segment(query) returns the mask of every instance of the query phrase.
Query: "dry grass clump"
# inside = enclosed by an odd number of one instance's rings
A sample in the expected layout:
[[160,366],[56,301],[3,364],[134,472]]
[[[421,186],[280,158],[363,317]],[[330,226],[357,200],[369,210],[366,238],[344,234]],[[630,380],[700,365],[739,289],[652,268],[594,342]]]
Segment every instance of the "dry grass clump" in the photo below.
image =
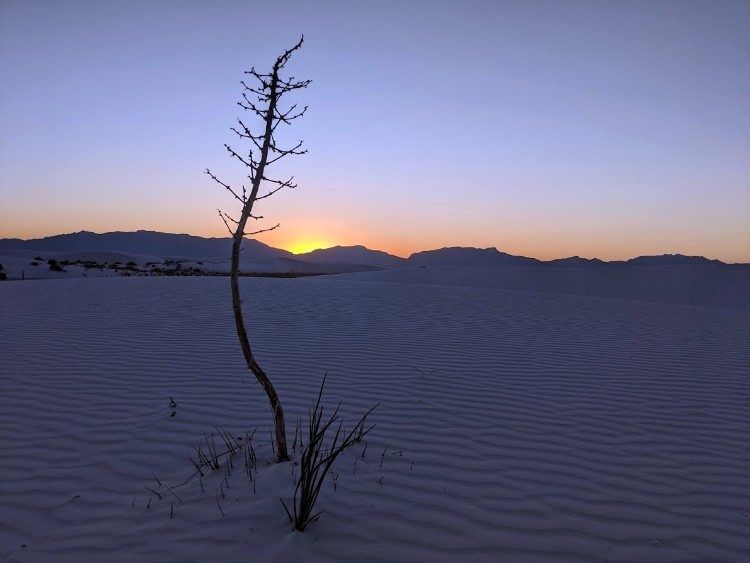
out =
[[320,516],[323,511],[313,512],[324,480],[337,458],[348,448],[358,443],[373,429],[375,425],[366,426],[367,418],[378,405],[373,406],[362,415],[351,431],[345,434],[342,430],[342,420],[339,414],[340,403],[325,421],[323,417],[324,409],[321,402],[325,380],[324,376],[314,407],[308,409],[307,443],[303,448],[300,461],[300,471],[295,486],[291,511],[284,501],[280,498],[290,522],[296,531],[304,531],[305,527]]

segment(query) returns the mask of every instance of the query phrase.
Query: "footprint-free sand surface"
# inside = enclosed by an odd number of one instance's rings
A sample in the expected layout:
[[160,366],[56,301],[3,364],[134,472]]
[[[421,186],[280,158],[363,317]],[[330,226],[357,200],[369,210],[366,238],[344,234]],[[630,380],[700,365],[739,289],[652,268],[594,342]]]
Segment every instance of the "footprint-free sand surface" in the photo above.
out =
[[[432,283],[408,277],[399,282],[397,271],[381,282],[369,281],[381,273],[299,279],[242,279],[249,330],[259,358],[279,390],[292,434],[295,419],[314,398],[324,372],[328,373],[326,404],[342,402],[346,425],[372,403],[381,402],[371,418],[376,427],[364,443],[342,457],[320,493],[323,516],[303,533],[292,533],[279,499],[291,497],[293,465],[271,463],[269,412],[260,387],[245,373],[233,328],[227,278],[106,278],[11,282],[0,285],[0,558],[8,560],[282,560],[529,560],[748,561],[750,554],[750,310],[738,307],[713,307]],[[255,428],[260,467],[252,483],[238,461],[225,486],[222,472],[176,487],[193,473],[190,448],[217,425],[238,435]]]

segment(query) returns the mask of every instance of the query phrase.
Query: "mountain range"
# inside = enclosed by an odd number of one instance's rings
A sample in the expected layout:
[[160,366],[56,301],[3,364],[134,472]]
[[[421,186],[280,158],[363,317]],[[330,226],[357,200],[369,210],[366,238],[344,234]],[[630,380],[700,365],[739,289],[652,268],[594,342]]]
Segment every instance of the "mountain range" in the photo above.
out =
[[[308,263],[313,271],[321,265],[341,265],[343,270],[352,271],[354,266],[362,266],[362,269],[437,266],[459,266],[482,265],[576,267],[636,266],[647,265],[724,264],[701,256],[686,256],[678,254],[667,254],[656,256],[641,256],[625,261],[607,261],[583,258],[577,256],[546,261],[502,252],[495,248],[452,247],[418,252],[404,258],[361,246],[337,246],[296,255],[252,239],[246,239],[243,245],[242,260],[261,261],[274,261],[295,265],[298,271]],[[56,253],[104,252],[175,259],[227,259],[231,250],[231,238],[208,238],[191,235],[140,230],[133,232],[111,232],[99,234],[86,231],[27,240],[15,238],[0,239],[0,253],[11,251],[27,251]]]

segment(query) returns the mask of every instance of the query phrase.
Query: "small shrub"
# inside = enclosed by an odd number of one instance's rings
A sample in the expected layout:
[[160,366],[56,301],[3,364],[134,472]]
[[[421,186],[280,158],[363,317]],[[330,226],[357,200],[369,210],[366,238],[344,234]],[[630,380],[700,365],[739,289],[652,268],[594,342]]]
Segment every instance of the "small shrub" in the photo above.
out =
[[[307,444],[303,449],[300,464],[300,472],[296,482],[291,512],[284,501],[280,499],[294,530],[303,531],[310,522],[317,520],[323,511],[313,512],[319,494],[325,478],[338,456],[350,447],[358,443],[373,429],[374,425],[365,428],[366,419],[378,405],[375,405],[365,412],[349,433],[342,437],[342,421],[338,414],[339,404],[327,420],[323,422],[323,407],[320,405],[325,381],[324,376],[315,406],[308,410],[308,429]],[[326,437],[330,442],[326,444]]]
[[38,266],[39,264],[39,262],[35,260],[30,263],[31,266]]
[[48,261],[49,269],[52,271],[61,272],[65,272],[63,266],[54,259],[49,259]]

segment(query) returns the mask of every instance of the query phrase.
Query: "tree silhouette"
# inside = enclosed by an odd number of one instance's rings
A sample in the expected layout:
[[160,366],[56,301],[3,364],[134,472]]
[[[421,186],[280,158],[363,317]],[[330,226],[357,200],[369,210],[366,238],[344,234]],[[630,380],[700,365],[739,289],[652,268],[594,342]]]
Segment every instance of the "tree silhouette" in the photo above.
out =
[[[277,144],[275,134],[280,124],[288,125],[305,114],[307,106],[298,111],[297,104],[281,109],[280,104],[282,97],[294,91],[306,88],[312,81],[281,77],[281,72],[292,56],[303,45],[304,37],[300,37],[298,43],[278,56],[269,73],[260,73],[253,68],[245,72],[251,84],[241,81],[243,87],[242,98],[237,104],[252,116],[260,119],[262,133],[256,134],[238,117],[238,127],[231,128],[240,141],[249,145],[247,153],[243,155],[226,143],[225,147],[231,158],[236,159],[246,167],[250,184],[249,192],[243,184],[239,190],[221,180],[207,168],[206,173],[217,183],[232,194],[242,205],[241,213],[237,219],[222,211],[218,211],[232,238],[230,285],[236,330],[248,369],[254,374],[268,396],[274,420],[277,456],[279,461],[289,460],[287,445],[284,412],[277,392],[267,375],[255,359],[247,333],[244,320],[238,280],[240,255],[243,238],[279,228],[279,224],[269,227],[246,231],[248,220],[261,220],[262,216],[252,214],[257,201],[267,198],[285,188],[295,188],[294,177],[284,180],[269,177],[267,171],[269,166],[287,156],[305,154],[302,140],[290,148],[282,148]],[[265,193],[258,194],[262,185],[266,189]]]

